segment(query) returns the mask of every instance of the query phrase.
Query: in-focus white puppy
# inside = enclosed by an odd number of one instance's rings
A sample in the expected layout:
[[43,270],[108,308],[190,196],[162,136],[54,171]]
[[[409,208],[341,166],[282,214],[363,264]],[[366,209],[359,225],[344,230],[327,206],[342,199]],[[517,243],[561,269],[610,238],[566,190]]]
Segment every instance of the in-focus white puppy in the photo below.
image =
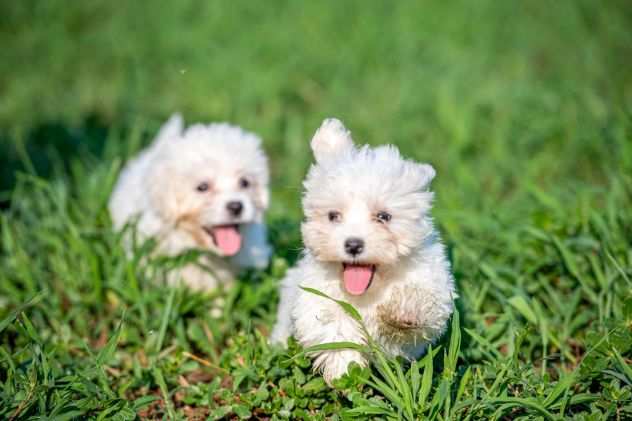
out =
[[[310,143],[317,162],[310,169],[304,184],[303,204],[305,219],[302,225],[302,235],[306,249],[297,266],[289,270],[281,285],[281,297],[276,324],[271,335],[272,342],[284,343],[291,334],[304,346],[333,342],[348,341],[360,344],[366,343],[359,325],[335,302],[303,290],[301,286],[316,289],[335,299],[351,303],[359,312],[370,335],[387,353],[412,358],[419,357],[426,345],[441,335],[453,310],[455,294],[453,278],[443,245],[429,215],[433,198],[428,186],[436,174],[432,166],[403,159],[396,148],[390,145],[375,148],[354,146],[351,135],[338,119],[328,119],[323,122]],[[315,354],[314,368],[321,371],[328,383],[344,374],[352,361],[365,366],[367,357],[356,350],[329,350]]]
[[212,251],[203,256],[197,264],[189,264],[169,274],[170,282],[182,280],[192,288],[207,290],[215,288],[218,284],[232,281],[240,268],[247,267],[261,268],[267,266],[270,254],[263,217],[269,201],[268,181],[269,177],[267,159],[262,149],[260,137],[228,124],[194,124],[185,129],[181,115],[175,114],[164,125],[151,145],[128,163],[122,172],[111,197],[109,207],[115,228],[120,229],[137,218],[137,231],[141,238],[156,237],[158,254],[173,256],[194,248]]

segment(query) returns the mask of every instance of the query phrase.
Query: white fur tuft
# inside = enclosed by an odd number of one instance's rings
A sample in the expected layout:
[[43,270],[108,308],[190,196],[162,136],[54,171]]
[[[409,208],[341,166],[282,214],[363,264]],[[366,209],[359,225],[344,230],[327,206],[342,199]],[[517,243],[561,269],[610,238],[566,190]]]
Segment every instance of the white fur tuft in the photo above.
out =
[[350,133],[339,119],[329,118],[324,120],[319,128],[314,135],[311,141],[311,147],[317,162],[322,162],[336,156],[353,147],[353,141]]
[[428,189],[431,182],[434,178],[436,176],[436,172],[434,168],[429,164],[419,164],[418,169],[420,172],[422,180],[422,186],[420,186],[421,189],[426,190]]
[[160,128],[155,140],[153,144],[159,146],[166,142],[168,142],[180,137],[184,129],[184,119],[180,113],[174,113]]

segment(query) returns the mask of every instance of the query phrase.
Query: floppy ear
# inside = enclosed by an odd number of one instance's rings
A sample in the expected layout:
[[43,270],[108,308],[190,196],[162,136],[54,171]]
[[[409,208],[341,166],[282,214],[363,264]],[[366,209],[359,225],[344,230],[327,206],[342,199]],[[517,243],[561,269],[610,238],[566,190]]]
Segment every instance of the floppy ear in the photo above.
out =
[[162,144],[171,140],[176,137],[180,137],[183,131],[184,127],[184,121],[180,113],[174,113],[161,127],[156,137],[155,144],[158,146]]
[[314,135],[311,141],[311,147],[317,162],[322,162],[343,152],[353,147],[353,141],[349,132],[340,120],[333,118],[329,118],[324,120],[319,128]]
[[421,182],[420,189],[425,190],[429,188],[431,182],[434,178],[436,174],[435,169],[429,164],[417,164],[417,170],[419,174]]

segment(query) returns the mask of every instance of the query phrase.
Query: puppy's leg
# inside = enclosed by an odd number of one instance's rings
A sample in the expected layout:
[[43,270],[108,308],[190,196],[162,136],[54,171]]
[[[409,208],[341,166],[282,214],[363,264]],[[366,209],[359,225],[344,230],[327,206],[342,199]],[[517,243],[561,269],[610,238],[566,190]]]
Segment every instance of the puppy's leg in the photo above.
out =
[[[301,291],[292,315],[295,319],[295,328],[297,338],[304,347],[333,342],[352,342],[361,345],[367,343],[357,323],[344,312],[337,304],[309,293]],[[363,354],[358,351],[349,349],[314,352],[314,369],[322,372],[325,381],[329,384],[335,379],[339,378],[346,373],[350,363],[354,362],[362,366],[366,365],[367,361]]]
[[280,299],[277,314],[276,322],[270,336],[270,343],[286,346],[287,344],[287,340],[292,334],[292,309],[296,302],[297,291],[296,286],[289,283],[290,279],[286,278],[281,282],[280,293]]

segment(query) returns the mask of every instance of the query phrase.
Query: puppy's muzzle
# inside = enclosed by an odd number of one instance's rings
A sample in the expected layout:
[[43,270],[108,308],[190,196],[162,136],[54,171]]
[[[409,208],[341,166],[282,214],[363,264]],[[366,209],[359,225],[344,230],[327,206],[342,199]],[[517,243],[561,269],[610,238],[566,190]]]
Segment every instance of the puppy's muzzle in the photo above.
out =
[[346,253],[353,257],[357,257],[358,255],[362,254],[365,248],[365,244],[363,239],[353,237],[347,239],[344,244],[344,248]]
[[236,218],[240,217],[243,211],[244,207],[242,202],[240,201],[231,201],[227,203],[226,208],[228,212],[231,217]]

